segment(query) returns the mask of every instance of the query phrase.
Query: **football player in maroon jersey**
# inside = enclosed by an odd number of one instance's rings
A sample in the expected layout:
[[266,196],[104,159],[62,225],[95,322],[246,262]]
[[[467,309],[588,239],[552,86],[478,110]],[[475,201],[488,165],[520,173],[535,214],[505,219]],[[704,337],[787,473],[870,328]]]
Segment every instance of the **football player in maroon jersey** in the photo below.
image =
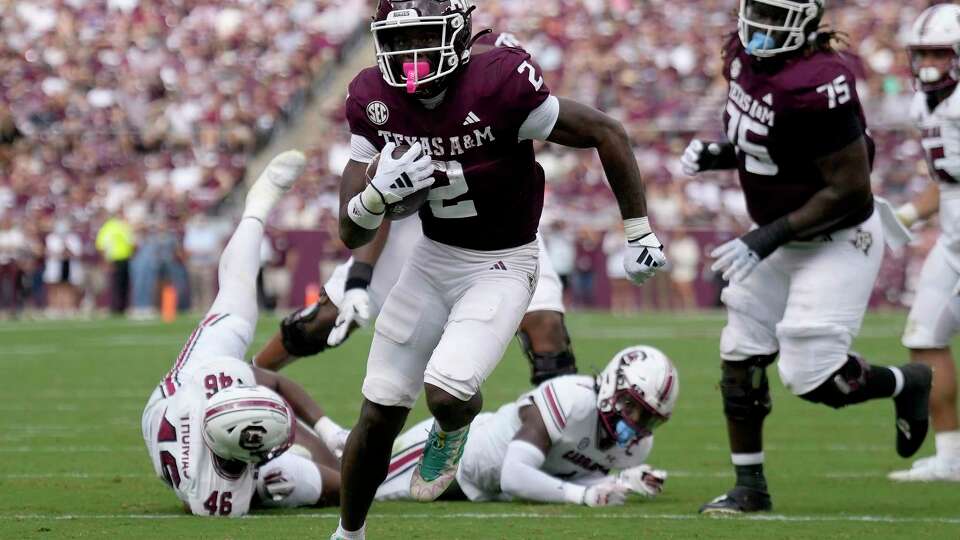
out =
[[834,35],[819,28],[825,0],[741,0],[738,37],[732,35],[723,52],[725,77],[729,83],[729,97],[724,114],[726,141],[691,141],[680,163],[689,175],[710,169],[737,169],[750,215],[758,227],[714,250],[714,269],[730,282],[721,295],[729,315],[719,343],[722,362],[721,390],[736,478],[735,488],[703,506],[704,513],[737,513],[772,509],[763,469],[762,426],[772,407],[765,369],[779,356],[778,370],[786,387],[804,400],[837,408],[879,398],[894,398],[898,453],[906,458],[919,450],[927,430],[931,370],[923,364],[910,364],[897,368],[872,365],[848,349],[858,332],[882,258],[884,235],[871,193],[870,174],[873,148],[856,91],[854,58],[833,49]]
[[[353,251],[350,259],[337,267],[324,285],[316,303],[297,310],[283,319],[280,329],[256,355],[253,360],[255,366],[275,372],[302,357],[314,356],[330,347],[336,347],[347,339],[354,329],[365,326],[376,319],[386,295],[396,282],[402,267],[423,232],[418,219],[407,219],[392,226],[389,221],[382,225],[373,241]],[[541,244],[537,289],[517,332],[518,340],[530,364],[531,373],[530,380],[534,386],[554,377],[578,372],[569,334],[564,323],[563,287],[549,257]],[[499,46],[522,47],[513,35],[506,33],[488,33],[476,40],[471,54],[477,54]]]
[[[350,161],[344,170],[341,191],[340,233],[347,247],[356,248],[370,241],[381,225],[385,206],[429,187],[428,203],[419,210],[425,237],[419,241],[386,300],[376,323],[363,389],[364,403],[343,455],[343,489],[341,521],[334,538],[363,538],[366,515],[388,465],[392,445],[422,387],[435,421],[411,485],[411,494],[422,501],[440,496],[454,478],[470,422],[483,405],[479,387],[498,362],[525,311],[537,282],[537,228],[543,201],[543,169],[535,162],[532,139],[547,140],[568,146],[596,149],[623,215],[627,246],[624,264],[628,275],[640,284],[665,263],[661,245],[648,224],[643,187],[628,136],[618,121],[586,106],[551,95],[535,61],[523,49],[500,47],[472,56],[471,6],[462,0],[380,0],[372,25],[378,66],[361,71],[350,85],[346,112],[352,136]],[[368,180],[366,167],[379,152],[377,172]],[[407,154],[394,158],[393,151],[401,143],[411,147]]]

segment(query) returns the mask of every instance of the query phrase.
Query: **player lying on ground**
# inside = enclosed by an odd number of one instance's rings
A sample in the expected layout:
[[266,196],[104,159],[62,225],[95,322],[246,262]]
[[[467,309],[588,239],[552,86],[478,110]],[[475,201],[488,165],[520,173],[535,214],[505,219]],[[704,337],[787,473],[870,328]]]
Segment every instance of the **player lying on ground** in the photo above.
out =
[[[493,413],[481,413],[473,421],[455,482],[442,494],[443,499],[467,499],[473,501],[525,500],[598,506],[623,504],[629,491],[653,498],[662,491],[667,474],[644,464],[653,446],[653,430],[669,419],[677,399],[679,384],[676,369],[662,352],[649,346],[633,346],[617,353],[599,376],[569,375],[550,380]],[[423,452],[433,420],[429,419],[419,423],[398,437],[386,480],[377,492],[377,500],[409,499],[411,481],[417,459]],[[616,476],[610,475],[611,469],[621,471]]]
[[[472,420],[482,408],[481,384],[498,363],[530,303],[538,278],[537,227],[542,209],[544,177],[534,155],[532,140],[546,140],[569,146],[596,149],[624,219],[627,242],[624,261],[626,273],[639,284],[665,264],[662,248],[648,222],[642,181],[630,141],[620,122],[582,104],[552,96],[535,61],[522,49],[502,46],[471,56],[473,7],[462,0],[381,0],[371,25],[379,68],[366,68],[350,83],[346,114],[352,135],[351,158],[344,171],[341,188],[340,236],[351,249],[370,243],[393,204],[407,205],[419,195],[429,201],[419,209],[423,232],[377,318],[364,381],[362,410],[343,453],[341,521],[333,538],[363,539],[367,512],[387,472],[394,440],[422,389],[435,421],[411,481],[411,494],[420,501],[436,498],[453,482]],[[410,145],[406,153],[393,153],[400,144]]]
[[703,506],[702,512],[737,513],[772,509],[763,469],[762,427],[772,407],[765,370],[779,355],[779,375],[790,391],[805,400],[837,408],[870,400],[894,398],[897,453],[906,458],[922,445],[928,426],[931,369],[917,362],[897,368],[872,365],[849,350],[854,336],[858,333],[882,259],[884,236],[871,193],[870,175],[873,147],[856,91],[854,59],[833,49],[834,34],[819,28],[825,0],[743,0],[739,15],[739,39],[732,35],[723,52],[724,74],[729,83],[729,99],[724,112],[726,142],[691,141],[681,161],[688,175],[709,169],[738,169],[749,212],[758,227],[714,250],[714,269],[731,282],[721,293],[729,318],[720,340],[722,364],[721,393],[737,480],[734,489]]
[[956,91],[958,83],[958,47],[960,43],[960,6],[953,4],[937,4],[924,11],[914,23],[908,43],[908,50],[918,90],[914,98],[911,115],[922,135],[922,144],[933,180],[925,191],[897,211],[898,216],[907,227],[918,221],[928,219],[939,212],[941,235],[925,261],[916,289],[917,293],[910,311],[902,340],[903,345],[910,349],[910,361],[925,363],[933,368],[934,380],[930,401],[932,423],[935,431],[936,455],[918,460],[911,469],[890,473],[889,478],[899,481],[928,481],[937,480],[960,481],[960,424],[958,420],[956,368],[949,344],[960,328],[949,303],[956,300],[956,290],[960,277],[960,146],[960,92]]
[[[253,504],[269,506],[335,505],[339,502],[339,463],[321,439],[297,422],[297,418],[311,426],[331,422],[300,386],[280,375],[250,366],[243,358],[252,339],[257,319],[256,278],[260,262],[259,250],[268,213],[301,173],[306,159],[298,152],[286,152],[273,159],[248,193],[242,218],[220,258],[219,292],[211,308],[189,338],[174,365],[150,397],[142,417],[142,434],[156,474],[173,490],[190,513],[207,516],[243,516]],[[298,452],[287,451],[294,444]]]
[[[336,268],[322,289],[317,303],[295,312],[281,321],[280,330],[254,358],[254,364],[261,368],[277,371],[300,357],[312,356],[343,342],[355,328],[363,327],[376,319],[387,295],[397,281],[404,263],[423,234],[419,217],[411,216],[402,220],[384,223],[372,242],[354,250],[350,259]],[[577,373],[575,358],[564,320],[563,288],[540,237],[539,276],[534,294],[517,332],[520,344],[531,365],[531,383],[536,385],[555,376]],[[474,48],[474,54],[499,46],[519,47],[519,43],[509,34],[490,33],[479,38]]]

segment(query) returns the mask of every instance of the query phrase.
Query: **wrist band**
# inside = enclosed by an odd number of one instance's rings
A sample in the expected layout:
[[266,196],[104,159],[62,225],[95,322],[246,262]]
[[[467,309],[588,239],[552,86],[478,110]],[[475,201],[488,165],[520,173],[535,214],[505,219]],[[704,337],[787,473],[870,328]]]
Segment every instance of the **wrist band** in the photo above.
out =
[[373,265],[362,262],[354,261],[349,268],[345,284],[345,290],[359,288],[366,289],[371,282],[374,269]]

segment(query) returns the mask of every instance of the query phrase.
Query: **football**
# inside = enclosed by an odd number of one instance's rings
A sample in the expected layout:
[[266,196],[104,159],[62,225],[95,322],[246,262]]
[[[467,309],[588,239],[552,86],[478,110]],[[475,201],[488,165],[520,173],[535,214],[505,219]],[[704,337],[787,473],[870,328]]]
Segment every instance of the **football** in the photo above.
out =
[[[426,202],[429,192],[429,187],[415,192],[409,195],[400,201],[386,205],[385,214],[385,218],[389,220],[396,220],[405,218],[417,213],[421,206]],[[376,173],[380,155],[378,154],[368,166],[366,171],[368,182]],[[410,149],[410,145],[403,144],[396,146],[393,152],[394,159],[399,158]]]

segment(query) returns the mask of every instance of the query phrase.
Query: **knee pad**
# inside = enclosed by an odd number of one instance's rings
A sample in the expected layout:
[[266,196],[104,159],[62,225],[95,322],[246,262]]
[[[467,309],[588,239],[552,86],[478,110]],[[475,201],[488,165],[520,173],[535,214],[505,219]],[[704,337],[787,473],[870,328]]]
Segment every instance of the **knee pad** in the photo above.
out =
[[870,367],[862,358],[856,355],[848,355],[847,362],[839,369],[833,373],[819,386],[813,390],[799,396],[803,399],[815,403],[820,403],[836,409],[849,405],[863,402],[871,397],[866,391],[867,377]]
[[720,386],[723,399],[725,416],[730,420],[743,421],[760,421],[773,411],[766,368],[776,359],[777,353],[768,355],[754,356],[742,361],[723,361],[722,366],[722,376]]
[[325,294],[322,294],[317,303],[288,315],[281,323],[281,338],[284,349],[293,356],[302,357],[318,354],[327,348],[327,338],[335,323],[337,315],[336,309]]
[[535,351],[532,345],[532,341],[527,331],[521,327],[517,334],[518,340],[524,353],[531,365],[531,383],[536,386],[547,380],[560,376],[577,373],[576,361],[569,336],[563,323],[563,316],[560,314],[559,343],[553,343],[552,351]]

